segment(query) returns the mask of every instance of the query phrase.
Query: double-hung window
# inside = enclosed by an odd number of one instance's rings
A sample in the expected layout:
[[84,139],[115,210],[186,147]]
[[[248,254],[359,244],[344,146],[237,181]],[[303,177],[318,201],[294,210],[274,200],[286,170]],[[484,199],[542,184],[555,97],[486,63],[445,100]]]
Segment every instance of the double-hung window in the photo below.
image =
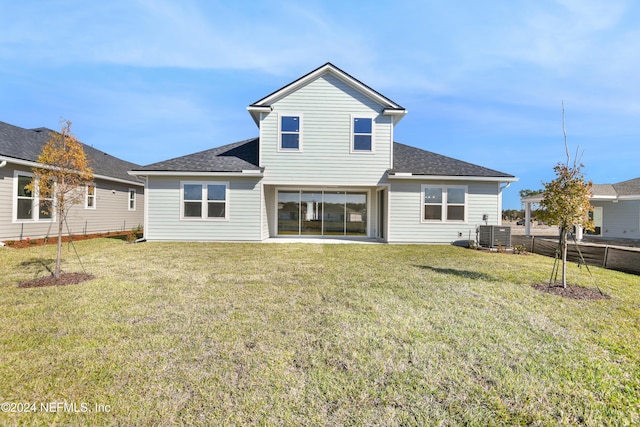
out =
[[223,220],[228,218],[228,184],[216,182],[182,182],[182,219]]
[[373,152],[373,119],[365,117],[352,117],[352,151],[357,152]]
[[93,185],[87,185],[86,187],[85,208],[88,209],[95,209],[96,207],[96,187]]
[[136,209],[136,190],[131,188],[129,188],[128,193],[128,210],[131,211],[135,211]]
[[15,220],[20,222],[27,221],[49,221],[53,220],[53,198],[48,198],[40,197],[39,192],[39,183],[36,179],[35,185],[33,190],[27,187],[34,178],[33,174],[25,172],[16,171],[14,174],[15,190]]
[[280,142],[279,149],[284,150],[299,151],[301,148],[301,116],[289,115],[282,115],[280,118]]
[[467,186],[438,186],[422,185],[422,192],[423,204],[422,213],[422,222],[466,222],[467,202]]

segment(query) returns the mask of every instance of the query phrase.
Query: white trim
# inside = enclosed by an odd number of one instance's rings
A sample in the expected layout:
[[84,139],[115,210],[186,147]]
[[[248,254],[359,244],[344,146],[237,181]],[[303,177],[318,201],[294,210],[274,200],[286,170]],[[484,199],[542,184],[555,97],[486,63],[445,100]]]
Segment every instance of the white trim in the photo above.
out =
[[326,190],[348,188],[371,188],[375,187],[378,188],[385,185],[380,184],[376,181],[368,184],[364,184],[361,182],[341,182],[339,185],[334,182],[316,181],[309,183],[304,183],[304,182],[292,184],[292,180],[276,181],[269,181],[267,178],[263,180],[264,185],[281,186],[288,186],[297,185],[292,189],[304,189],[308,188],[312,189],[321,188]]
[[472,176],[468,176],[424,175],[415,175],[411,173],[405,173],[400,172],[388,175],[388,179],[404,179],[432,181],[432,180],[445,181],[466,181],[489,182],[517,182],[520,178],[512,177],[490,177]]
[[[57,209],[54,208],[50,218],[40,218],[40,199],[36,181],[36,189],[32,192],[34,197],[30,198],[31,202],[31,219],[22,218],[18,218],[18,177],[22,176],[34,178],[36,176],[31,172],[27,172],[15,169],[13,172],[12,206],[12,223],[35,223],[39,222],[44,223],[56,222]],[[55,203],[55,198],[44,199],[45,200],[49,200],[53,203]],[[21,199],[26,201],[26,198]]]
[[138,176],[142,178],[150,176],[182,176],[187,177],[191,176],[212,177],[246,177],[249,175],[252,177],[256,176],[263,177],[263,172],[259,170],[255,172],[244,171],[242,172],[206,172],[184,171],[134,171],[127,171],[131,175]]
[[[225,221],[229,221],[229,194],[230,196],[229,182],[221,181],[195,181],[181,180],[179,189],[180,193],[180,221],[212,221],[216,222]],[[225,185],[225,198],[224,202],[225,204],[224,217],[208,217],[207,214],[208,209],[207,190],[208,185]],[[201,192],[202,190],[200,202],[202,206],[201,215],[200,217],[184,217],[184,185],[198,185],[202,186]]]
[[384,109],[383,110],[383,115],[388,116],[402,116],[406,115],[408,111],[405,109],[392,109],[386,108]]
[[259,127],[258,146],[258,165],[262,165],[262,151],[264,139],[263,134],[263,127],[264,119],[268,116],[264,113],[260,113],[259,118],[259,123],[257,123],[258,127]]
[[383,108],[383,116],[386,116],[391,118],[392,127],[400,121],[408,112],[406,109],[401,110],[395,109],[389,109],[385,108],[384,110]]
[[[428,184],[422,184],[420,193],[421,211],[420,222],[424,224],[468,224],[468,219],[469,203],[468,196],[469,190],[467,185],[455,185],[435,184],[432,185]],[[441,220],[428,220],[424,218],[424,208],[426,204],[424,200],[424,194],[425,188],[442,188],[442,201],[431,205],[441,205]],[[461,204],[457,203],[450,204],[447,202],[448,188],[459,188],[464,189],[464,204],[463,202],[464,210],[464,220],[447,220],[447,210],[448,206],[461,206]]]
[[[292,152],[294,153],[303,152],[303,133],[304,119],[302,113],[296,113],[279,112],[277,115],[277,152]],[[298,127],[298,148],[282,148],[282,117],[297,117],[299,122]],[[296,134],[291,132],[287,132],[287,134]]]
[[[273,217],[275,222],[273,225],[275,232],[275,237],[292,238],[320,236],[325,237],[322,233],[322,224],[320,234],[316,235],[304,235],[300,234],[300,228],[297,235],[287,234],[279,234],[278,221],[278,206],[279,194],[281,191],[296,192],[318,192],[322,194],[324,203],[324,192],[340,191],[345,193],[345,198],[347,193],[355,193],[366,194],[366,236],[359,236],[368,238],[372,237],[373,224],[372,223],[372,190],[377,189],[379,186],[367,186],[366,188],[340,187],[331,186],[330,188],[313,186],[314,187],[296,186],[290,186],[275,187],[274,192],[275,201],[274,206],[275,212]],[[345,234],[341,236],[333,235],[326,235],[332,237],[338,238],[343,237],[358,237],[358,235],[349,235]]]
[[[95,183],[91,185],[88,185],[90,184],[85,185],[85,209],[95,210],[96,209],[97,193],[97,188],[95,184]],[[93,186],[93,196],[92,194],[93,201],[93,205],[89,207],[89,188]]]
[[[136,189],[132,188],[128,188],[127,195],[127,210],[130,211],[136,211],[137,209],[137,193]],[[131,200],[132,202],[131,195],[131,194],[132,190],[134,194],[133,201],[133,209],[131,206]]]
[[[350,114],[350,154],[375,154],[375,138],[376,116],[366,114],[362,115],[358,114]],[[370,119],[371,121],[371,134],[370,132],[371,142],[371,150],[355,150],[355,119]],[[370,134],[359,134],[362,135],[368,135]]]
[[257,112],[262,114],[263,113],[268,113],[272,111],[272,107],[267,105],[268,106],[255,106],[251,105],[246,107],[249,112]]
[[148,237],[149,212],[148,205],[149,207],[149,181],[148,177],[143,176],[139,178],[144,179],[143,200],[144,204],[143,209],[143,238],[146,240]]

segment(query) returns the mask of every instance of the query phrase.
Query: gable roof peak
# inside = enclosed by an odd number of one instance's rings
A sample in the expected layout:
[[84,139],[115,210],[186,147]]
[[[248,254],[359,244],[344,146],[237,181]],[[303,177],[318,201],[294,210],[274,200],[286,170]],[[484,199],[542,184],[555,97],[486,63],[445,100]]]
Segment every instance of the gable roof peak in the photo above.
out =
[[336,66],[330,62],[326,63],[266,96],[251,104],[247,108],[257,124],[259,123],[259,113],[270,111],[271,104],[277,100],[295,91],[325,74],[329,73],[344,82],[373,100],[384,106],[384,112],[401,118],[406,113],[406,109]]

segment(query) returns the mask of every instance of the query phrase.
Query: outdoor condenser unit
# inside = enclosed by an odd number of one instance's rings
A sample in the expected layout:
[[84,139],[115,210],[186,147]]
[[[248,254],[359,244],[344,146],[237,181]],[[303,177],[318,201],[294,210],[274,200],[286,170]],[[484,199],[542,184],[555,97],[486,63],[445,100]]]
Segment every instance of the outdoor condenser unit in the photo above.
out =
[[481,247],[497,247],[499,246],[506,247],[511,247],[511,228],[509,227],[493,225],[480,225],[478,232],[478,242]]

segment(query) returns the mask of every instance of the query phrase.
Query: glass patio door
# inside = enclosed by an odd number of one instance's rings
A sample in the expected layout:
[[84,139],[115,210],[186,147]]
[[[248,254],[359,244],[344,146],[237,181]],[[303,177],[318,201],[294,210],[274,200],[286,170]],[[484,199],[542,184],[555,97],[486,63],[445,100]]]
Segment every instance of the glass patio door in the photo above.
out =
[[367,236],[367,193],[340,191],[288,191],[278,191],[278,210],[277,219],[278,235],[338,236]]

